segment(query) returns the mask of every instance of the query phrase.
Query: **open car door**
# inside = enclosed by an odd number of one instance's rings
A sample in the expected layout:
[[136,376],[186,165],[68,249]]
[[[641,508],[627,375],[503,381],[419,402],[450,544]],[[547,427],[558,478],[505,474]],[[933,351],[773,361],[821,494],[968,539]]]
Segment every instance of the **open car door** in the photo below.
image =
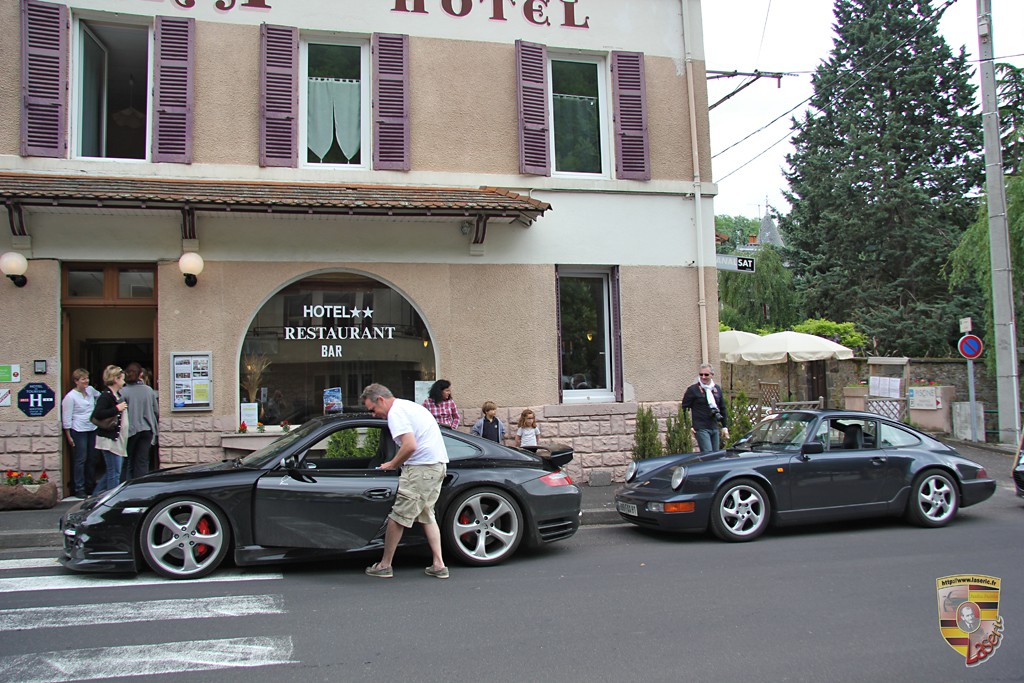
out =
[[386,518],[393,505],[399,479],[398,470],[377,470],[376,465],[394,455],[395,447],[387,429],[379,424],[344,423],[335,431],[296,456],[290,458],[280,467],[267,472],[257,482],[254,497],[254,540],[260,546],[346,550],[364,547],[382,532]]

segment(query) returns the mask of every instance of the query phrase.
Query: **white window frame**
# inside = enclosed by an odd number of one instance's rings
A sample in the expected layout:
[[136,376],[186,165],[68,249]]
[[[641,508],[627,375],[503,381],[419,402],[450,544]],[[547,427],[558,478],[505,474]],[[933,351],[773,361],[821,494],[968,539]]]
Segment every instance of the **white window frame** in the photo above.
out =
[[[101,160],[118,163],[136,164],[150,162],[152,152],[152,98],[154,71],[154,27],[152,21],[144,17],[137,17],[118,14],[113,16],[93,12],[75,13],[72,20],[71,52],[74,61],[69,67],[70,81],[69,140],[70,158],[79,159]],[[84,86],[84,42],[81,37],[84,30],[93,33],[86,22],[101,23],[139,28],[147,30],[147,45],[146,86],[140,88],[137,94],[146,103],[144,157],[140,159],[103,156],[85,156],[81,153],[82,137],[81,129],[82,121],[81,110]],[[104,114],[109,113],[104,104]],[[109,70],[109,64],[105,64],[105,70]],[[97,35],[92,37],[99,42]]]
[[[604,321],[604,361],[607,387],[594,389],[562,389],[562,403],[611,403],[616,401],[615,388],[614,348],[611,298],[612,294],[611,271],[602,269],[581,269],[558,266],[559,288],[558,297],[561,302],[561,281],[565,278],[586,278],[601,279],[603,291],[602,301]],[[559,337],[562,338],[561,305],[558,322],[559,328]],[[558,353],[562,354],[562,349],[558,348]],[[567,370],[562,366],[562,373]],[[564,381],[560,376],[559,381]]]
[[[372,137],[371,104],[373,75],[371,68],[370,41],[366,39],[313,33],[300,35],[298,81],[299,85],[298,130],[298,163],[301,168],[314,169],[349,170],[367,170],[372,168]],[[310,44],[336,45],[356,47],[360,47],[360,154],[361,162],[357,164],[317,163],[308,162],[307,130],[308,108],[308,48]]]
[[[583,178],[611,178],[613,168],[610,143],[613,132],[611,128],[609,74],[608,61],[604,56],[572,54],[549,52],[547,64],[548,91],[547,96],[551,130],[549,148],[552,176]],[[553,67],[554,61],[594,64],[597,66],[599,129],[601,136],[600,152],[601,170],[597,172],[559,171],[557,165],[555,126]]]

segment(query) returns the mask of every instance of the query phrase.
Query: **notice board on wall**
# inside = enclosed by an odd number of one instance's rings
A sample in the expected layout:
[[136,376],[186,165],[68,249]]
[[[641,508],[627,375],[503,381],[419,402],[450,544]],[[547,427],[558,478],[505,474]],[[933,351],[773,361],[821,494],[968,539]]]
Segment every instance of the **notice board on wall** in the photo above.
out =
[[212,354],[208,352],[181,352],[170,354],[171,384],[173,389],[172,404],[172,411],[197,411],[212,410]]

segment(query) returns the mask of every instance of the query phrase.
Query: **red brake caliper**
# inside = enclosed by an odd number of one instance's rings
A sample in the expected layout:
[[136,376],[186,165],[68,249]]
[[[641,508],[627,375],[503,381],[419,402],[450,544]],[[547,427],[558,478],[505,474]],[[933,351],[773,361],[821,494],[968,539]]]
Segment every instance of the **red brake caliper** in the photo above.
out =
[[[211,546],[200,543],[195,547],[195,555],[198,560],[202,560],[211,550]],[[209,521],[204,517],[199,522],[196,528],[199,534],[209,535],[211,531],[211,527]]]
[[[472,520],[470,513],[465,509],[463,509],[460,514],[458,520],[460,524],[465,525],[469,524]],[[473,532],[468,532],[462,535],[462,539],[466,542],[470,542],[473,537]]]

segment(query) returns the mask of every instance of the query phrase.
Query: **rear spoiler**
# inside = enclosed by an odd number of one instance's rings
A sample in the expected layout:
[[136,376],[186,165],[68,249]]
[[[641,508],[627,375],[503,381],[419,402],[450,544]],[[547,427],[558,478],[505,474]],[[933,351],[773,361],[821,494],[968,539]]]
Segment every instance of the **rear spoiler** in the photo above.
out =
[[564,444],[554,443],[543,446],[531,446],[521,447],[525,450],[528,450],[541,457],[545,462],[550,463],[556,468],[563,467],[572,461],[574,453],[572,447]]

